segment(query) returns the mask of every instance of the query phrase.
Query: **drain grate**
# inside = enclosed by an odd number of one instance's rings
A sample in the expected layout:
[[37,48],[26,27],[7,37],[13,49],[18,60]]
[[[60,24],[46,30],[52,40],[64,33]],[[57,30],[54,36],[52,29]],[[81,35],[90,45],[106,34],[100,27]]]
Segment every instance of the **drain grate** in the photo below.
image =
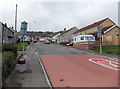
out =
[[64,79],[60,79],[61,82],[65,80]]

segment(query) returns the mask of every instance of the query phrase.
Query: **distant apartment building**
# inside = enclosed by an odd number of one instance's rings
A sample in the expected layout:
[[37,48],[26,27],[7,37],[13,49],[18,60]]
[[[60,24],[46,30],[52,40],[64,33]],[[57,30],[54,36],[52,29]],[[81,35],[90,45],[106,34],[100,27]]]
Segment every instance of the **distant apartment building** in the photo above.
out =
[[0,28],[2,29],[0,29],[2,32],[2,43],[6,43],[4,44],[10,43],[14,43],[14,31],[7,27],[7,24],[4,24],[0,22]]
[[72,35],[75,31],[79,30],[75,27],[74,27],[72,28],[71,28],[66,31],[66,30],[62,33],[61,34],[58,39],[59,44],[61,42],[65,43],[73,41],[72,40]]

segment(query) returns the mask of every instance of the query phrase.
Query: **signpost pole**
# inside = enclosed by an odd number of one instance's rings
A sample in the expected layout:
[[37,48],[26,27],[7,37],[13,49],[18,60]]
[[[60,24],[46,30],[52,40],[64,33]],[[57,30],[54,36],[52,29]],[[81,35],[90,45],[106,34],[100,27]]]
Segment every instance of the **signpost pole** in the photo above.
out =
[[101,30],[102,30],[100,26],[98,26],[98,30],[99,30],[98,34],[100,45],[100,54],[102,54],[102,34]]
[[102,38],[100,38],[100,54],[102,54]]
[[25,39],[24,38],[24,34],[23,37],[23,55],[25,53],[24,51],[25,49],[24,50],[25,46],[24,43]]
[[23,39],[23,55],[25,52],[25,36],[27,33],[27,21],[26,23],[25,21],[21,23],[21,29],[20,34],[22,35]]

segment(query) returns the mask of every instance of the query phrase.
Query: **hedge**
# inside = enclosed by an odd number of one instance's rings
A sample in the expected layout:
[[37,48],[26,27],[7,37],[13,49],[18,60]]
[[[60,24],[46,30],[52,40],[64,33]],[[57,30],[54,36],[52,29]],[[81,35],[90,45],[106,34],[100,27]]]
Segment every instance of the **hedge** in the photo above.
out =
[[16,45],[12,44],[3,44],[2,47],[2,52],[10,51],[11,52],[14,54],[14,59],[18,58],[17,57],[17,50],[18,52]]
[[2,63],[2,79],[3,85],[6,79],[10,74],[10,72],[14,69],[15,63],[14,54],[11,52],[2,52],[2,60],[3,58]]
[[14,69],[16,60],[17,58],[17,49],[15,45],[13,44],[3,44],[2,47],[2,82],[4,86],[6,78],[10,75],[10,72]]

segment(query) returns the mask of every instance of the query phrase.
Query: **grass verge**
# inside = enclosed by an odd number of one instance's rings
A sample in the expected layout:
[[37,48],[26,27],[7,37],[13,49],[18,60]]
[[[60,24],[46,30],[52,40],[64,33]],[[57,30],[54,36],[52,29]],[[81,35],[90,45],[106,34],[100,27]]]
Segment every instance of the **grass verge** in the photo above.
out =
[[[102,48],[102,52],[105,53],[113,54],[118,55],[120,55],[120,46],[103,46]],[[97,52],[100,52],[100,48],[99,47],[96,47],[89,49],[95,51]]]
[[24,44],[25,49],[28,45],[26,42],[24,43],[21,43],[15,44],[17,48],[18,52],[19,51],[23,50],[23,44]]

